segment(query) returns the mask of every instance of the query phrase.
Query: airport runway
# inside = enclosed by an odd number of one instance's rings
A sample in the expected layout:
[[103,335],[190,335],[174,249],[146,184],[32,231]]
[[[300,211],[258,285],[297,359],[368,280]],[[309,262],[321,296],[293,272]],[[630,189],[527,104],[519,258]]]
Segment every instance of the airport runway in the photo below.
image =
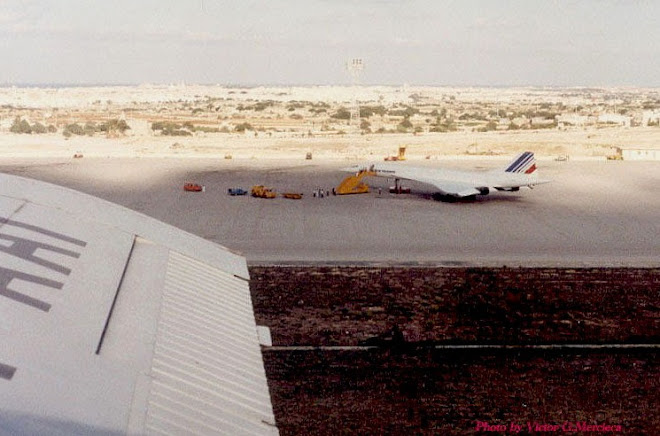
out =
[[[250,263],[375,263],[459,265],[638,266],[658,266],[660,259],[660,162],[539,161],[541,177],[552,179],[551,183],[513,193],[494,193],[471,202],[443,203],[431,199],[433,187],[411,182],[412,194],[396,195],[387,193],[390,181],[374,178],[367,180],[373,189],[370,194],[316,198],[311,195],[316,188],[330,190],[347,175],[337,170],[354,162],[312,163],[304,161],[286,162],[225,161],[221,159],[175,159],[169,158],[83,159],[78,160],[0,159],[0,171],[55,183],[85,192],[128,207],[220,244],[245,255]],[[302,201],[277,198],[272,200],[229,196],[226,192],[229,187],[249,188],[256,184],[264,184],[280,192],[304,192]],[[498,160],[470,161],[452,161],[447,165],[468,169],[501,167],[507,162]],[[186,180],[206,185],[205,193],[187,193],[181,188]],[[418,163],[441,166],[440,161]]]

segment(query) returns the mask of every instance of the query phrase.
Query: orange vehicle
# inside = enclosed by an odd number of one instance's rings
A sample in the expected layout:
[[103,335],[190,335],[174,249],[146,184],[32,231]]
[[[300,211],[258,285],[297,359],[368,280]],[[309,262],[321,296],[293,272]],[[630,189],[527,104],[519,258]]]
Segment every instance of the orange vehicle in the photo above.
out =
[[256,185],[251,188],[251,194],[253,197],[264,198],[275,198],[276,196],[276,192],[271,189],[266,187],[262,185]]
[[284,193],[283,192],[282,197],[289,199],[302,199],[303,195],[302,193],[298,193],[288,192],[289,193]]
[[184,184],[184,191],[191,192],[199,192],[203,191],[203,186],[199,185],[200,184],[192,183],[189,182]]

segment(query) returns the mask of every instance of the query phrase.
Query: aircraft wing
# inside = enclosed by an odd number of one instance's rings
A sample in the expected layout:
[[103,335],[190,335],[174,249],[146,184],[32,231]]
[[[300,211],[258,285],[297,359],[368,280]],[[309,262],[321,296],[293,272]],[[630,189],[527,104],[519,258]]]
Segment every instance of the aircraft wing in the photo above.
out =
[[421,179],[417,178],[416,180],[420,182],[429,184],[434,186],[444,193],[450,195],[461,197],[476,195],[480,193],[472,184],[449,180]]
[[426,173],[425,175],[424,170],[407,168],[403,169],[399,169],[391,176],[399,178],[411,180],[435,186],[439,190],[445,194],[460,197],[464,197],[479,194],[480,192],[473,184],[464,181],[454,180],[446,178],[438,178]]

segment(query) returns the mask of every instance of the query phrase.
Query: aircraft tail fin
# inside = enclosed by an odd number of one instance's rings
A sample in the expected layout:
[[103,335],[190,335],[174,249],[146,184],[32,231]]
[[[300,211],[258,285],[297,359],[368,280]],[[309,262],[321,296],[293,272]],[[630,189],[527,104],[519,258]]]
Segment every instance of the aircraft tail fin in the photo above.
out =
[[533,152],[525,151],[512,160],[508,166],[506,167],[505,172],[527,174],[531,174],[535,172],[537,168],[536,165],[536,159]]

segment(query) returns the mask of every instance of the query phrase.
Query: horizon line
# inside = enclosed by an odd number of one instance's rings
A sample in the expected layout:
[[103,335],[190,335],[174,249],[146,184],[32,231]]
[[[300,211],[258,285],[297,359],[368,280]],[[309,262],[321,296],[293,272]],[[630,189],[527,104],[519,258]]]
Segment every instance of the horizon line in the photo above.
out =
[[410,83],[394,84],[367,84],[337,83],[331,84],[289,83],[210,83],[181,81],[177,82],[147,82],[138,83],[134,82],[86,82],[82,83],[66,82],[22,82],[18,83],[0,82],[0,88],[69,88],[114,87],[164,86],[213,86],[229,88],[287,87],[376,87],[404,88],[409,87],[450,88],[481,88],[504,89],[528,88],[537,89],[591,89],[595,90],[617,88],[658,89],[660,86],[644,85],[537,85],[530,84],[524,85],[495,85],[473,84],[414,84]]

